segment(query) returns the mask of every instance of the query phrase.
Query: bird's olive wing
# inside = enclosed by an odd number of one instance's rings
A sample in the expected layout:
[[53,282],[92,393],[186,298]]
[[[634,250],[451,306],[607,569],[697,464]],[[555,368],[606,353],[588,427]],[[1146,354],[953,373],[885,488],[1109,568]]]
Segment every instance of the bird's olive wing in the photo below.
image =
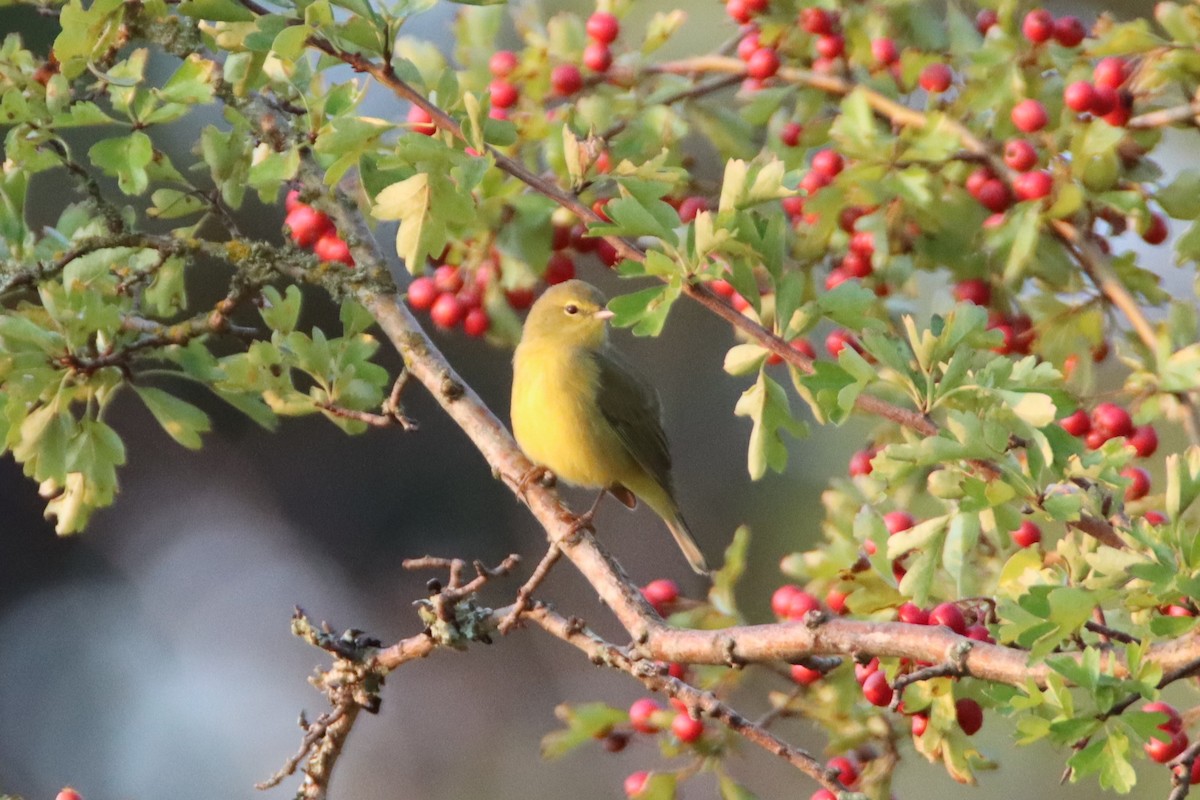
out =
[[594,354],[598,369],[598,404],[602,414],[612,426],[619,439],[634,460],[664,487],[669,487],[671,462],[668,446],[661,422],[661,405],[655,389],[617,352],[610,348],[603,348]]

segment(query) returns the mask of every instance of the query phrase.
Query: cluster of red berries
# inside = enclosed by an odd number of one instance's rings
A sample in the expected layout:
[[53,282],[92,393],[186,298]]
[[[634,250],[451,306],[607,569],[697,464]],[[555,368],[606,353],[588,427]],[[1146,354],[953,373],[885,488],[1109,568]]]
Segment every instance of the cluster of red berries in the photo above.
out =
[[354,267],[354,260],[350,252],[348,244],[339,236],[335,226],[327,215],[304,203],[300,202],[298,190],[290,190],[285,199],[285,208],[287,212],[284,223],[291,237],[296,244],[312,251],[316,256],[324,261],[337,262]]
[[[1135,427],[1127,410],[1113,403],[1105,402],[1097,405],[1090,415],[1082,408],[1057,422],[1069,434],[1083,439],[1088,449],[1097,449],[1111,439],[1124,438],[1127,446],[1131,447],[1139,458],[1148,458],[1158,449],[1158,435],[1153,426],[1148,424]],[[1124,497],[1129,502],[1141,499],[1149,493],[1151,486],[1150,475],[1143,467],[1128,466],[1119,473],[1129,481]],[[1150,511],[1144,516],[1154,524],[1160,524],[1167,519],[1159,512]]]
[[501,50],[494,53],[489,60],[489,69],[493,77],[488,87],[490,102],[490,116],[497,119],[508,119],[508,110],[516,104],[519,98],[519,91],[517,86],[509,79],[518,66],[518,58],[514,52],[507,50]]
[[[409,285],[407,295],[409,306],[416,310],[428,311],[432,322],[442,330],[451,330],[461,325],[467,336],[482,337],[491,328],[491,319],[484,302],[490,287],[499,285],[500,269],[498,256],[492,255],[473,267],[460,264],[440,264],[429,274],[416,277]],[[552,252],[542,275],[547,286],[573,279],[576,273],[574,260],[567,250],[573,242],[569,229],[555,226]],[[531,306],[537,294],[533,286],[503,289],[504,299],[514,311],[523,311]]]
[[585,27],[586,33],[591,40],[583,52],[583,63],[589,69],[595,72],[602,73],[607,72],[613,61],[610,45],[618,38],[620,30],[620,23],[616,16],[608,12],[598,11],[590,15]]
[[[1166,734],[1165,738],[1151,738],[1143,745],[1148,758],[1158,763],[1166,763],[1177,757],[1187,748],[1189,741],[1187,733],[1183,729],[1183,720],[1176,708],[1166,702],[1156,701],[1144,705],[1140,711],[1151,713],[1158,713],[1166,715],[1166,720],[1157,726],[1157,730]],[[1200,777],[1200,768],[1193,762],[1192,778]]]

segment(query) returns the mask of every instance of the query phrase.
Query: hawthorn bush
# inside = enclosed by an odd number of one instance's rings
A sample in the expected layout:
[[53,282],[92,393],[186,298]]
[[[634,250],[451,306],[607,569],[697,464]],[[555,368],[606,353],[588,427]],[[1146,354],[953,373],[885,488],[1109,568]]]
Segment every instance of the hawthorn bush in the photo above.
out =
[[[1194,300],[1161,287],[1169,259],[1191,271],[1200,253],[1200,169],[1164,170],[1158,161],[1167,129],[1192,145],[1200,112],[1200,12],[1162,1],[1151,19],[1084,21],[1006,2],[976,11],[871,1],[824,7],[777,0],[727,0],[728,41],[714,52],[661,56],[687,15],[667,9],[636,30],[622,23],[632,3],[613,0],[584,15],[462,6],[448,51],[404,35],[403,22],[428,4],[330,0],[273,5],[255,0],[42,0],[34,5],[61,25],[50,53],[31,53],[14,34],[0,48],[0,119],[6,127],[0,195],[0,434],[43,498],[60,534],[76,533],[115,498],[126,449],[105,412],[128,388],[178,444],[197,449],[211,424],[203,410],[164,388],[163,375],[198,383],[269,429],[283,416],[320,414],[349,433],[412,423],[399,404],[409,381],[423,384],[546,529],[550,548],[503,607],[484,606],[477,590],[519,567],[425,557],[406,566],[437,569],[415,635],[387,646],[354,631],[338,636],[297,614],[294,630],[333,659],[314,681],[332,704],[273,783],[302,771],[301,796],[321,797],[359,711],[377,709],[382,678],[411,659],[536,627],[665,695],[616,709],[601,701],[559,706],[564,728],[545,737],[545,755],[657,738],[665,758],[625,780],[628,796],[665,799],[700,771],[715,771],[724,798],[751,797],[723,768],[743,740],[796,766],[798,793],[886,798],[901,752],[911,748],[966,784],[991,763],[971,738],[982,726],[1004,726],[1019,743],[1061,746],[1068,777],[1126,794],[1143,757],[1170,767],[1175,799],[1200,777],[1189,723],[1159,692],[1200,672],[1200,561],[1194,505],[1200,490],[1200,325]],[[776,622],[748,619],[737,606],[749,531],[735,531],[707,597],[685,597],[665,578],[638,587],[540,482],[501,424],[425,335],[423,324],[461,332],[506,360],[525,311],[544,286],[607,269],[632,282],[611,304],[617,325],[654,337],[680,302],[696,303],[728,323],[734,336],[723,365],[747,383],[734,415],[749,418],[748,477],[787,469],[787,437],[860,415],[876,422],[869,440],[825,490],[820,546],[782,558],[781,574],[740,588],[769,595]],[[542,601],[540,580],[564,557],[584,575],[632,640],[620,646]],[[260,242],[238,231],[235,214],[250,193],[280,208],[281,234]],[[827,764],[779,738],[776,721],[799,715],[828,735]],[[55,180],[75,188],[54,226],[31,228],[25,203]],[[793,683],[765,697],[772,711],[754,723],[735,710],[764,669]],[[300,326],[302,284],[341,308],[338,332]],[[160,145],[166,131],[210,109],[186,164]],[[190,275],[227,265],[225,296],[210,306],[188,296]],[[376,364],[376,328],[405,361],[399,376]],[[360,112],[368,91],[397,101],[388,119]],[[394,252],[409,274],[398,285],[386,266]],[[496,50],[505,29],[522,44]],[[81,149],[75,128],[96,136]]]

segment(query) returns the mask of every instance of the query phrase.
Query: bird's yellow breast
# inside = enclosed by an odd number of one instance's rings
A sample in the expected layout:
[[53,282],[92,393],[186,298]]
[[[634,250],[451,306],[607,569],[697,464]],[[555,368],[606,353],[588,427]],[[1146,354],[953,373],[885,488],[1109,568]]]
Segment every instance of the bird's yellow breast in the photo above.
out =
[[565,347],[556,342],[522,342],[515,352],[511,416],[516,439],[530,460],[551,470],[558,478],[579,486],[597,488],[619,483],[638,468],[597,406],[598,368],[587,350]]

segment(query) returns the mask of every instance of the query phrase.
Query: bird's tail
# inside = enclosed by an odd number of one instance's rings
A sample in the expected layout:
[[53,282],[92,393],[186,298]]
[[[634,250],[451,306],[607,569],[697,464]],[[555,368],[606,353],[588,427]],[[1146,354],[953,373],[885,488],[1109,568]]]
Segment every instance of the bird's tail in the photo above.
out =
[[710,572],[703,554],[682,516],[677,513],[673,518],[667,520],[667,525],[677,544],[692,568],[696,573],[707,576]]

